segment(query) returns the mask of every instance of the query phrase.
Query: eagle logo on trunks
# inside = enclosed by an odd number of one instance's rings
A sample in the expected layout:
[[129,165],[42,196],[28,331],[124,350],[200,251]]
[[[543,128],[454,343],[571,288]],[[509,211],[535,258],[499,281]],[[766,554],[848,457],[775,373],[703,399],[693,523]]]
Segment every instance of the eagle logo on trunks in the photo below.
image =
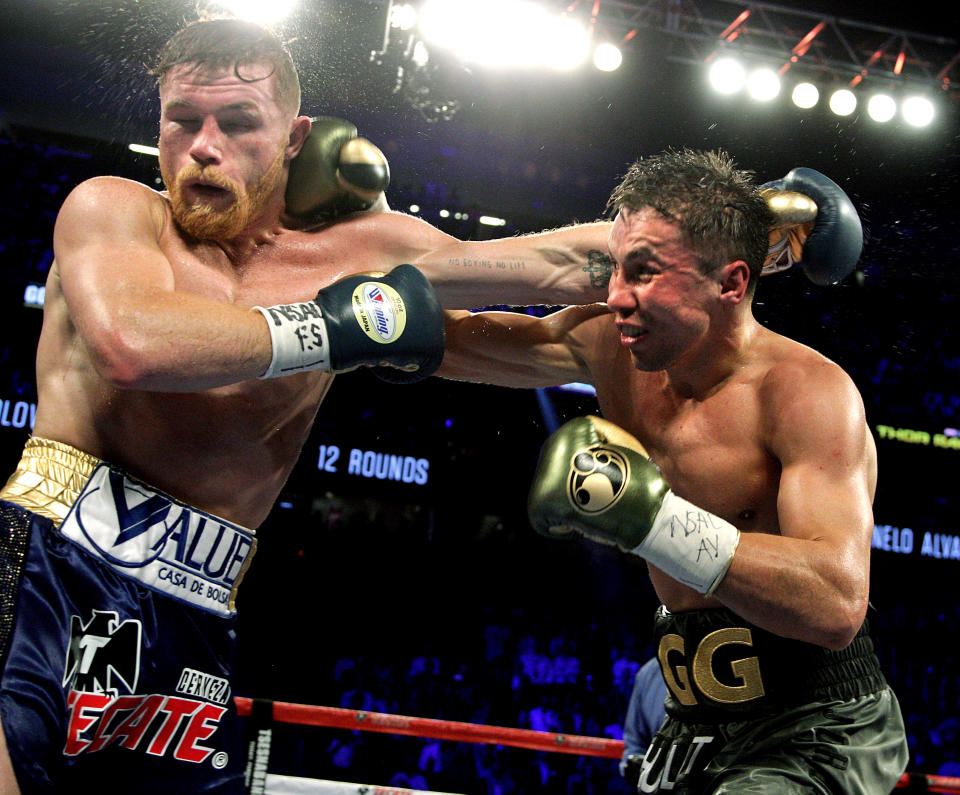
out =
[[62,534],[94,554],[125,576],[134,578],[151,588],[198,607],[220,615],[232,615],[231,594],[253,552],[254,537],[251,532],[180,502],[135,480],[116,468],[101,463],[91,476],[60,527]]
[[118,685],[122,685],[126,693],[132,694],[136,688],[139,676],[141,641],[141,622],[134,619],[120,621],[117,612],[94,610],[92,618],[85,624],[78,615],[71,616],[69,644],[67,648],[64,674],[62,685],[66,687],[69,681],[71,691],[119,695]]
[[573,507],[581,513],[596,514],[604,512],[616,504],[623,494],[630,475],[629,460],[616,450],[602,445],[595,445],[578,451],[572,456],[567,481],[567,496]]
[[226,765],[227,756],[204,743],[213,737],[228,710],[229,684],[223,679],[184,668],[177,688],[184,696],[155,693],[136,693],[141,671],[142,623],[135,619],[120,620],[116,612],[95,610],[86,624],[76,615],[72,616],[62,685],[67,688],[67,729],[63,752],[67,756],[93,753],[112,747],[144,752],[153,756],[169,755],[178,761],[198,764],[208,759],[218,769]]

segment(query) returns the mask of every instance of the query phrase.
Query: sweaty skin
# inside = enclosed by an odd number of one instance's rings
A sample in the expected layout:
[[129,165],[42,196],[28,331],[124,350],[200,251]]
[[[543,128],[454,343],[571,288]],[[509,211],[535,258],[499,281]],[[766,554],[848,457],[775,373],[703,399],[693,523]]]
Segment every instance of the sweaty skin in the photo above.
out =
[[[339,278],[364,271],[388,271],[404,262],[418,266],[434,285],[442,304],[448,308],[523,303],[578,303],[599,300],[605,291],[607,223],[587,224],[524,237],[478,243],[461,242],[418,219],[396,212],[364,212],[311,228],[284,213],[284,196],[289,166],[310,130],[310,120],[278,102],[272,65],[245,63],[243,81],[231,69],[172,68],[161,83],[160,164],[168,193],[123,179],[100,176],[75,187],[61,208],[54,231],[54,262],[49,276],[37,361],[38,409],[33,432],[103,458],[193,506],[252,529],[265,520],[297,458],[334,376],[316,371],[260,381],[271,360],[270,334],[263,316],[251,307],[305,301]],[[0,791],[14,795],[19,792],[0,727]]]
[[650,209],[620,212],[612,228],[609,247],[616,266],[605,305],[571,307],[542,319],[511,313],[448,313],[447,352],[440,376],[512,386],[537,387],[574,381],[594,384],[602,415],[637,437],[676,494],[738,527],[743,533],[731,567],[712,598],[706,598],[649,565],[651,580],[666,609],[680,611],[724,604],[749,621],[778,634],[833,648],[845,648],[863,621],[867,602],[872,503],[876,485],[876,450],[865,421],[862,401],[850,378],[839,367],[815,351],[760,326],[753,317],[746,289],[749,269],[742,261],[731,262],[709,275],[701,274],[694,257],[683,248],[677,228]]
[[[399,213],[362,213],[306,230],[282,213],[287,162],[296,154],[310,124],[304,117],[288,120],[273,99],[272,79],[241,82],[228,70],[196,73],[176,68],[161,87],[160,162],[168,183],[185,168],[201,164],[249,189],[262,178],[281,151],[285,158],[280,180],[241,232],[228,240],[198,240],[184,232],[175,220],[168,195],[127,180],[103,177],[81,184],[66,200],[58,218],[54,241],[56,258],[49,280],[37,362],[39,403],[34,434],[65,442],[124,467],[129,472],[189,503],[253,529],[264,520],[294,464],[333,376],[318,372],[260,381],[270,359],[269,335],[263,317],[249,307],[313,299],[319,289],[344,276],[363,271],[386,271],[404,262],[415,264],[432,280],[444,306],[465,307],[503,303],[596,300],[603,292],[596,256],[604,249],[609,224],[597,223],[501,241],[462,243],[416,218]],[[182,187],[186,200],[224,210],[236,198],[211,180],[191,179]]]

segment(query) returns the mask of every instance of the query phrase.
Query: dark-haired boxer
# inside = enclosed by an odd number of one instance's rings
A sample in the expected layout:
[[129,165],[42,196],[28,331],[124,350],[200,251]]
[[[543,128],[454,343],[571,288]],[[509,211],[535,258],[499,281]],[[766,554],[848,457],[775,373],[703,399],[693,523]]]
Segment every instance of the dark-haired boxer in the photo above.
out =
[[386,181],[386,162],[345,123],[299,116],[299,80],[288,53],[274,36],[248,23],[220,20],[191,24],[167,43],[157,68],[161,107],[159,145],[164,194],[132,181],[104,176],[75,187],[59,211],[37,365],[39,401],[34,434],[0,498],[0,793],[236,793],[244,787],[230,686],[235,590],[253,554],[255,534],[289,475],[335,373],[371,364],[392,380],[415,380],[432,374],[443,356],[441,308],[541,301],[564,303],[598,299],[597,261],[608,227],[603,223],[490,243],[462,243],[413,217],[393,212],[351,212],[374,204]]
[[[616,213],[608,244],[616,266],[609,285],[608,311],[574,306],[541,319],[508,313],[452,313],[447,326],[447,353],[441,375],[529,388],[580,380],[594,384],[604,418],[580,417],[559,428],[544,445],[527,504],[533,526],[549,536],[583,535],[644,558],[663,606],[657,616],[655,642],[668,691],[666,721],[645,753],[639,773],[639,792],[702,793],[878,793],[891,791],[908,761],[904,729],[896,698],[884,681],[865,623],[876,455],[860,396],[849,377],[825,356],[760,326],[751,313],[752,296],[766,256],[771,211],[763,191],[723,153],[679,151],[635,162],[609,202]],[[816,273],[827,273],[862,247],[860,222],[842,190],[822,175],[805,168],[787,175],[786,187],[817,195],[818,213],[800,255]]]

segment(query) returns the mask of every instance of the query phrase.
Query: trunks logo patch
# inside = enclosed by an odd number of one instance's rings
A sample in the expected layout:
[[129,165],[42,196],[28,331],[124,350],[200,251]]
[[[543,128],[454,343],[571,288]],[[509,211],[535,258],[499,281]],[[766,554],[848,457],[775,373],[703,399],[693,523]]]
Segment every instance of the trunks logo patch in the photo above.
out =
[[[140,671],[142,624],[136,618],[120,621],[117,612],[95,610],[86,624],[76,615],[72,616],[62,684],[67,688],[68,725],[63,753],[68,756],[97,752],[112,745],[157,756],[167,755],[182,762],[201,763],[208,759],[219,770],[228,763],[227,754],[204,744],[218,729],[227,707],[204,700],[159,694],[136,694]],[[200,673],[207,678],[206,682],[194,682],[193,688],[221,698],[223,704],[230,695],[226,680]],[[191,669],[184,669],[180,684]]]
[[699,735],[691,737],[668,740],[658,733],[654,737],[642,760],[637,789],[638,793],[654,793],[672,790],[678,785],[693,785],[698,776],[716,754],[718,749],[717,744],[713,744],[715,737],[711,735]]
[[[692,707],[700,703],[698,693],[717,704],[724,705],[742,704],[762,698],[766,694],[758,656],[745,656],[731,652],[730,647],[754,647],[750,629],[739,627],[726,627],[707,634],[698,644],[691,660],[688,660],[685,641],[682,636],[670,633],[663,635],[658,645],[658,657],[664,678],[673,696],[684,706]],[[722,665],[716,664],[719,659],[724,661]]]
[[117,612],[94,610],[92,618],[84,625],[79,616],[71,616],[69,644],[67,650],[62,685],[74,691],[119,695],[121,685],[125,694],[134,693],[139,679],[141,642],[141,622],[134,619],[120,621]]
[[176,692],[187,695],[194,695],[211,702],[222,704],[226,704],[230,696],[231,690],[230,685],[227,679],[209,674],[189,668],[184,668],[176,687]]
[[167,756],[179,761],[198,764],[208,760],[217,769],[223,769],[228,763],[228,754],[204,744],[219,730],[220,721],[227,712],[227,707],[198,700],[160,694],[112,696],[73,690],[68,695],[68,727],[63,753],[67,756],[98,752],[111,745],[156,756]]
[[629,461],[618,450],[600,445],[595,445],[588,448],[579,450],[572,456],[567,481],[567,495],[570,502],[577,511],[588,514],[596,514],[603,513],[617,503],[624,493],[624,487],[630,476]]
[[186,505],[133,479],[106,464],[101,464],[93,473],[59,529],[61,533],[89,551],[126,576],[132,577],[152,588],[220,615],[231,615],[231,593],[253,550],[255,536],[245,529]]

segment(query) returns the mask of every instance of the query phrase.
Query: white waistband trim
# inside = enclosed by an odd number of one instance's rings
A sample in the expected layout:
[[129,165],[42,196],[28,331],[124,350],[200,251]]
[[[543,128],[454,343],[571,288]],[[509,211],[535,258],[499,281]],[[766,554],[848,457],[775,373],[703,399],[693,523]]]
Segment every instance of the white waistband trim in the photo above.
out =
[[95,469],[60,526],[60,533],[93,554],[122,575],[139,581],[148,587],[191,605],[225,617],[233,616],[236,590],[253,556],[256,544],[254,532],[190,506],[132,478],[121,470],[103,462]]

